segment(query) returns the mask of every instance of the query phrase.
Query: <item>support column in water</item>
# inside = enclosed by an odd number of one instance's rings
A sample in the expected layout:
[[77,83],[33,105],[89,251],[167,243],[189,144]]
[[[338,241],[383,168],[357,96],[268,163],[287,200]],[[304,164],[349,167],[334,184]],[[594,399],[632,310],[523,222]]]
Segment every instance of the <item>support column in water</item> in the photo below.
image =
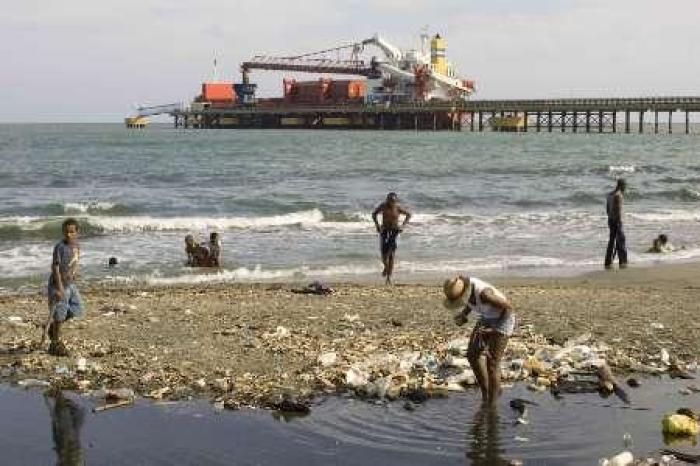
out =
[[673,111],[669,111],[668,126],[668,133],[671,134],[672,134],[673,130],[672,129],[672,121]]

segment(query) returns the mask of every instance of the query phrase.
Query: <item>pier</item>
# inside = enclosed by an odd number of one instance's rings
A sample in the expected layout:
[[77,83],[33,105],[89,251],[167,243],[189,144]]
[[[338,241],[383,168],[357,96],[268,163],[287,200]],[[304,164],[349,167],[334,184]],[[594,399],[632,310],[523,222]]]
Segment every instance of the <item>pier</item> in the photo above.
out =
[[642,98],[588,98],[513,100],[473,100],[435,103],[423,102],[392,104],[316,105],[283,105],[267,108],[253,104],[231,108],[219,108],[205,107],[196,109],[181,107],[169,109],[177,128],[300,128],[403,130],[401,129],[464,131],[478,132],[510,129],[503,126],[494,125],[494,121],[512,121],[512,131],[535,132],[601,133],[645,133],[645,123],[653,122],[653,133],[660,133],[659,114],[666,115],[667,133],[672,133],[674,116],[680,114],[686,134],[690,133],[691,114],[700,112],[700,97],[646,97]]

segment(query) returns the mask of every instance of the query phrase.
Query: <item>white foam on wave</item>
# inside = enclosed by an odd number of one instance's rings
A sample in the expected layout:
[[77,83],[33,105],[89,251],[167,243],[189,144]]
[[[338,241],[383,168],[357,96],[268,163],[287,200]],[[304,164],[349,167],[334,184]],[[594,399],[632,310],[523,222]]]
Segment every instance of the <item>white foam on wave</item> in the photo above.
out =
[[87,202],[68,202],[63,204],[63,209],[65,213],[73,213],[78,212],[83,213],[104,211],[108,211],[114,209],[116,203],[104,201],[89,201]]
[[695,222],[700,221],[700,210],[668,210],[664,211],[661,211],[645,213],[633,212],[627,213],[628,216],[634,219],[652,223],[675,222]]
[[48,274],[51,257],[52,246],[49,244],[42,245],[34,244],[28,244],[0,250],[0,278],[16,278],[30,276],[44,273]]
[[608,171],[612,174],[621,173],[633,173],[636,171],[636,167],[634,165],[630,164],[621,164],[619,165],[611,165],[608,167]]

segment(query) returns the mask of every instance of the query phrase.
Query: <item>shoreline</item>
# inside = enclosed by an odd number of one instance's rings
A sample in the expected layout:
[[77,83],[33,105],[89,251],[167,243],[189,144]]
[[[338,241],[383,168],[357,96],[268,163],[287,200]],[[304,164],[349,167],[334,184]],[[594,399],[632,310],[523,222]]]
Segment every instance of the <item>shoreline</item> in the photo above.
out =
[[[168,399],[204,397],[230,407],[279,407],[296,399],[303,403],[316,395],[349,391],[373,398],[348,382],[348,372],[354,368],[371,383],[398,373],[398,367],[412,354],[410,373],[392,396],[405,397],[409,386],[417,381],[412,374],[417,365],[456,361],[460,355],[450,354],[450,343],[468,337],[473,320],[463,328],[453,325],[451,313],[443,309],[440,284],[401,284],[390,287],[353,283],[333,284],[336,294],[326,297],[290,293],[299,283],[242,283],[160,287],[123,286],[86,288],[82,291],[87,303],[86,318],[66,324],[63,336],[72,356],[58,359],[36,349],[47,307],[42,295],[0,295],[0,382],[37,378],[61,387],[85,391],[107,388],[130,388],[139,396]],[[680,364],[692,366],[700,357],[700,324],[696,323],[697,304],[700,300],[700,262],[592,273],[579,277],[549,278],[506,278],[492,280],[515,302],[519,329],[508,346],[504,365],[534,358],[548,364],[546,355],[565,349],[565,341],[591,333],[581,344],[598,351],[616,372],[667,372],[660,355],[663,349]],[[542,372],[549,382],[532,377],[536,371],[504,372],[504,377],[533,384],[552,384],[559,368],[554,366]],[[450,389],[438,378],[421,378],[422,388],[443,395]],[[85,370],[80,368],[79,358],[85,358]]]

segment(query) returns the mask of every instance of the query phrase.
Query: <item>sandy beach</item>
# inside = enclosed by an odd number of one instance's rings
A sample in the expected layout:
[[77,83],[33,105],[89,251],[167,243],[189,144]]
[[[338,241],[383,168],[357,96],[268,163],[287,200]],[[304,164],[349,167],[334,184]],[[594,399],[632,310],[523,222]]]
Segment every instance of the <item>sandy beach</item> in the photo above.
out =
[[[6,295],[0,297],[0,374],[5,381],[34,378],[81,390],[127,387],[142,395],[176,400],[199,395],[226,403],[226,407],[267,406],[283,392],[306,398],[324,392],[333,393],[344,390],[346,370],[359,361],[389,353],[428,352],[443,357],[449,340],[468,336],[473,320],[462,329],[454,325],[450,313],[443,308],[439,282],[388,287],[358,284],[334,284],[336,294],[324,297],[291,293],[292,285],[214,285],[203,287],[145,288],[133,287],[84,289],[87,317],[64,326],[63,337],[72,356],[56,359],[37,347],[46,313],[45,298],[39,295]],[[568,279],[512,279],[492,281],[506,292],[517,308],[519,327],[507,350],[525,358],[541,345],[556,344],[590,331],[595,341],[611,346],[606,359],[616,373],[628,372],[641,365],[657,365],[662,347],[682,363],[692,363],[700,356],[698,311],[700,299],[700,263],[601,272]],[[335,361],[321,363],[318,356],[333,352]],[[86,358],[86,369],[77,367],[78,358]]]

